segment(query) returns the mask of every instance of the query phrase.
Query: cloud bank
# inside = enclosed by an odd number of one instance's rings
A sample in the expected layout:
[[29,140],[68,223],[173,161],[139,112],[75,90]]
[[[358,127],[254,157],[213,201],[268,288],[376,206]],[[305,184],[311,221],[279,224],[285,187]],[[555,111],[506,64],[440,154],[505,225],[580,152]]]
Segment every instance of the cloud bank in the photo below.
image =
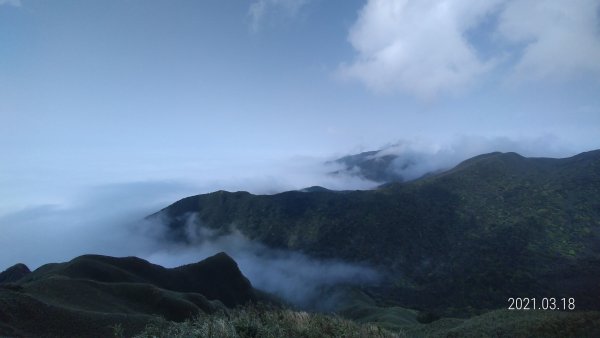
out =
[[2,231],[0,238],[0,272],[21,261],[33,269],[47,263],[67,261],[84,254],[100,254],[114,256],[136,256],[167,267],[173,267],[196,262],[222,251],[226,252],[235,259],[241,270],[256,288],[275,294],[293,304],[303,307],[320,307],[322,303],[322,291],[337,284],[357,284],[378,282],[378,273],[368,267],[332,260],[320,260],[295,252],[271,249],[259,243],[251,241],[237,231],[224,234],[202,227],[192,213],[187,220],[187,233],[192,243],[186,244],[167,241],[166,226],[159,219],[147,220],[143,218],[176,200],[175,195],[190,194],[183,185],[166,182],[141,183],[101,186],[80,194],[71,202],[64,205],[50,205],[33,207],[0,217],[0,227]]
[[139,236],[140,228],[136,227],[137,222],[149,214],[158,210],[175,199],[185,196],[190,191],[183,185],[178,183],[162,182],[141,182],[135,183],[103,185],[85,190],[67,198],[67,202],[61,204],[32,206],[0,217],[0,271],[18,262],[26,263],[31,269],[46,263],[65,261],[86,253],[92,253],[121,256],[147,252],[151,248],[150,243]]
[[[357,79],[376,92],[403,92],[427,99],[442,93],[455,93],[471,86],[493,71],[503,71],[505,76],[520,81],[527,80],[566,79],[572,76],[588,73],[597,78],[600,74],[600,63],[599,2],[594,0],[560,1],[513,0],[495,0],[475,2],[466,0],[368,0],[349,32],[348,39],[357,53],[353,63],[341,65],[339,72],[343,77]],[[494,49],[486,45],[494,41]]]

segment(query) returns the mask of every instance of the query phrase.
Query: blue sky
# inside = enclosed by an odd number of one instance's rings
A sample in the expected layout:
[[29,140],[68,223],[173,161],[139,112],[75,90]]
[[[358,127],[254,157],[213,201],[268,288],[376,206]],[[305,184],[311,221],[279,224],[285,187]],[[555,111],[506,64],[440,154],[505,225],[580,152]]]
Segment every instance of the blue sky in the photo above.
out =
[[188,182],[198,191],[222,188],[270,191],[257,188],[272,184],[275,190],[311,184],[312,174],[302,175],[303,166],[285,167],[308,159],[315,161],[399,142],[434,151],[447,147],[460,154],[462,148],[489,150],[517,150],[533,156],[566,156],[600,147],[600,36],[599,1],[586,0],[564,1],[496,0],[474,4],[465,0],[357,0],[347,1],[301,0],[210,1],[122,0],[83,1],[73,0],[0,0],[0,191],[1,214],[34,205],[63,203],[82,189],[109,184],[136,182]]

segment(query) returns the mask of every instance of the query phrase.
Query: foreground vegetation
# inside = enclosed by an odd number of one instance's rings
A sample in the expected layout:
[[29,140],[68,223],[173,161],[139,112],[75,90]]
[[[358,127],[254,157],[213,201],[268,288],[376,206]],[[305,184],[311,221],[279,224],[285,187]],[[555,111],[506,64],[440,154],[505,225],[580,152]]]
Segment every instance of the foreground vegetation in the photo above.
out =
[[468,319],[444,318],[426,325],[414,325],[403,329],[407,336],[414,337],[575,337],[579,338],[586,337],[600,337],[600,312],[572,312],[535,310],[525,311],[514,311],[503,309],[489,312],[479,316],[475,316]]
[[[365,323],[361,324],[333,315],[319,314],[280,309],[268,309],[252,306],[224,312],[199,316],[194,319],[179,323],[162,320],[156,320],[149,324],[136,338],[164,337],[238,337],[242,338],[251,337],[396,337],[600,337],[600,312],[521,311],[497,310],[467,319],[445,318],[427,324],[406,322],[398,324],[394,330],[383,329],[378,323]],[[115,329],[115,336],[122,337],[118,325]]]
[[[249,337],[272,337],[276,338],[283,337],[304,337],[308,338],[333,337],[405,337],[405,335],[389,331],[372,324],[358,324],[354,322],[337,316],[278,309],[266,310],[254,307],[247,307],[226,312],[220,312],[215,314],[199,316],[194,319],[179,323],[170,322],[162,320],[153,322],[146,327],[144,331],[135,337],[139,338],[162,337],[238,337],[242,338]],[[115,334],[119,337],[119,327],[115,327]]]

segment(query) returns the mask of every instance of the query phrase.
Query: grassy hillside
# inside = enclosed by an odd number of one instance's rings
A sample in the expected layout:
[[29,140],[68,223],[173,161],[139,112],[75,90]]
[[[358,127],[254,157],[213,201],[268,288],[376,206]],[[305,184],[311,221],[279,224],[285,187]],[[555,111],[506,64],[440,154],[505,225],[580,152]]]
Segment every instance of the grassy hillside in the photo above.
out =
[[429,324],[402,322],[394,329],[388,330],[369,323],[360,324],[332,315],[319,314],[277,309],[263,309],[255,307],[247,307],[196,318],[192,320],[179,323],[168,322],[163,320],[154,321],[135,337],[142,338],[151,337],[246,338],[291,337],[306,338],[337,337],[498,337],[578,337],[598,337],[600,333],[600,312],[578,312],[572,313],[532,311],[521,312],[504,310],[498,310],[467,319],[444,318]]
[[72,280],[90,280],[103,283],[146,284],[155,286],[162,289],[180,292],[198,293],[205,296],[209,299],[217,299],[226,305],[230,307],[256,300],[256,295],[250,283],[241,273],[236,262],[224,253],[219,253],[200,262],[171,269],[156,265],[136,257],[119,258],[95,255],[86,255],[78,257],[67,263],[49,264],[43,266],[20,280],[21,284],[32,285],[41,280],[45,282],[50,279],[57,277],[66,277]]
[[198,224],[225,232],[235,227],[250,238],[274,247],[301,251],[317,257],[341,259],[358,262],[367,262],[379,268],[387,277],[386,283],[369,291],[382,304],[433,310],[445,313],[475,313],[506,306],[507,297],[575,297],[580,308],[598,308],[600,299],[600,150],[564,159],[526,158],[514,153],[493,153],[479,156],[466,161],[449,171],[407,183],[388,184],[374,191],[351,191],[339,192],[316,189],[289,192],[273,195],[254,195],[244,192],[227,193],[223,191],[186,198],[173,204],[159,213],[168,220],[171,241],[187,241],[184,225],[189,213],[197,213]]
[[409,337],[558,337],[569,337],[578,338],[587,337],[591,338],[600,336],[600,312],[564,312],[542,311],[519,311],[497,310],[467,319],[444,318],[429,324],[422,324],[403,327],[403,332]]

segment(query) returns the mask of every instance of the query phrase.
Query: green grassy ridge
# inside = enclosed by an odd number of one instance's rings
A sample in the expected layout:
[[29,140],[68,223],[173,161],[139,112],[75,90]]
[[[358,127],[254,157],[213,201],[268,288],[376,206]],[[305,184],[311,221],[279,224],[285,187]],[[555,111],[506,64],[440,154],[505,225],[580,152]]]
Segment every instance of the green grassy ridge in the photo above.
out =
[[48,304],[52,304],[74,310],[108,313],[137,313],[163,317],[170,320],[181,321],[200,313],[212,313],[225,307],[219,300],[208,300],[204,295],[197,293],[184,293],[162,289],[151,284],[133,283],[106,283],[89,280],[73,279],[62,277],[52,277],[46,279],[24,284],[22,292]]
[[113,325],[121,325],[128,337],[142,330],[147,324],[156,317],[150,315],[135,313],[107,313],[75,309],[41,301],[30,295],[20,292],[16,292],[0,288],[0,336],[33,337],[112,337],[114,332]]
[[377,305],[374,299],[356,287],[348,287],[336,290],[337,294],[336,297],[338,300],[334,311],[343,317],[354,321],[361,324],[375,323],[379,326],[386,329],[394,331],[398,331],[405,325],[418,324],[419,311],[395,306],[390,306],[386,307]]
[[[329,314],[308,313],[261,304],[228,309],[217,302],[208,302],[215,307],[207,311],[183,313],[187,309],[178,302],[193,303],[199,299],[207,303],[204,297],[165,290],[146,284],[116,282],[112,283],[55,275],[12,284],[0,284],[0,335],[48,337],[107,337],[111,336],[128,337],[135,335],[139,337],[478,337],[529,337],[533,336],[556,337],[597,337],[600,332],[600,312],[509,311],[497,310],[466,319],[444,318],[428,324],[418,323],[417,319],[419,315],[416,311],[402,308],[377,306],[370,296],[354,288],[345,291],[339,314],[352,320]],[[193,320],[179,321],[195,316]]]
[[[398,301],[397,305],[442,310],[454,307],[458,312],[477,313],[483,310],[502,307],[509,296],[548,297],[575,297],[590,308],[600,303],[600,292],[586,292],[597,287],[596,281],[600,275],[600,181],[600,150],[564,159],[526,158],[513,153],[495,153],[482,155],[464,162],[452,170],[412,182],[386,185],[374,191],[354,191],[338,192],[314,189],[309,192],[292,191],[273,195],[253,195],[246,192],[227,193],[223,191],[186,198],[162,210],[160,214],[169,220],[170,239],[186,242],[184,226],[187,214],[197,213],[199,224],[224,232],[234,227],[250,238],[273,247],[301,251],[317,257],[368,263],[380,268],[389,278],[375,295],[382,301]],[[575,282],[571,275],[571,271],[587,271]]]
[[217,299],[230,307],[257,300],[258,295],[248,280],[240,271],[236,262],[224,253],[219,253],[200,262],[186,265],[171,269],[156,265],[136,257],[126,257],[120,258],[97,255],[83,255],[65,263],[53,263],[42,266],[18,281],[21,285],[41,280],[45,281],[55,277],[60,276],[75,280],[83,279],[98,282],[109,283],[113,286],[117,283],[147,285],[151,285],[161,289],[184,293],[195,293],[204,295],[208,299],[213,300]]
[[65,263],[54,263],[43,266],[12,283],[0,283],[0,336],[69,337],[105,337],[113,335],[111,326],[117,325],[130,336],[142,330],[149,321],[161,318],[173,321],[182,321],[201,314],[223,311],[227,308],[261,300],[272,302],[271,298],[254,289],[238,268],[236,263],[223,252],[199,262],[171,269],[167,269],[135,257],[119,258],[95,255],[84,255]]

